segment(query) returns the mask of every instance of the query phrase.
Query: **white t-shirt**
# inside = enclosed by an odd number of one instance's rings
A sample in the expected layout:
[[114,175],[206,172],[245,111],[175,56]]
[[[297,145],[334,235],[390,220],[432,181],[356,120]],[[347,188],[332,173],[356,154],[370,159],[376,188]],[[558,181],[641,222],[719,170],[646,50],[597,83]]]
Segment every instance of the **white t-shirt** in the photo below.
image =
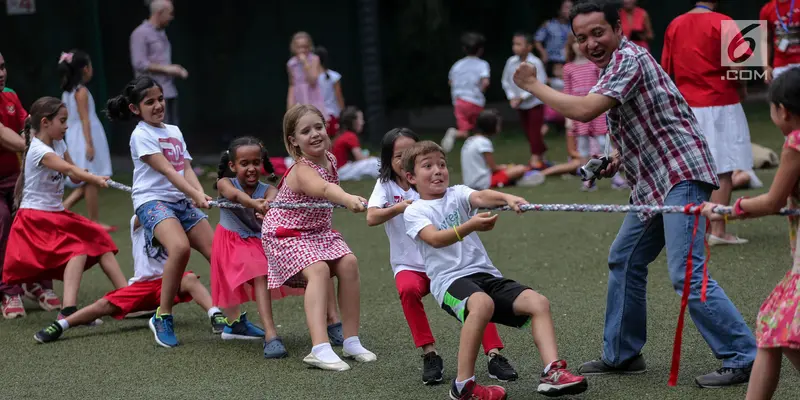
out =
[[[394,276],[403,270],[408,270],[425,273],[425,268],[423,260],[414,242],[406,234],[405,222],[402,215],[398,215],[384,223],[385,230],[390,242],[390,261]],[[408,200],[419,201],[419,194],[411,187],[407,192],[393,181],[389,181],[384,183],[378,180],[369,199],[368,208],[376,207],[383,208]]]
[[336,96],[334,86],[341,79],[341,75],[337,72],[329,69],[327,72],[329,79],[324,72],[319,75],[318,84],[322,92],[326,110],[324,110],[326,117],[339,117],[342,111],[339,106]]
[[132,133],[130,140],[131,153],[134,165],[133,188],[132,195],[134,210],[148,201],[157,200],[169,202],[176,202],[186,198],[185,194],[178,189],[163,175],[141,160],[143,156],[162,153],[180,175],[184,175],[184,161],[192,159],[187,149],[182,133],[177,126],[165,124],[165,128],[156,128],[144,122],[140,121]]
[[461,151],[461,160],[464,185],[476,190],[483,190],[490,188],[492,173],[484,157],[483,153],[494,153],[493,145],[490,139],[481,135],[475,135],[469,137],[465,142]]
[[479,58],[472,56],[468,56],[458,61],[451,67],[448,77],[451,82],[451,93],[453,105],[458,98],[482,107],[485,105],[485,98],[480,85],[480,81],[484,78],[490,78],[490,68],[489,63]]
[[466,236],[462,236],[463,240],[446,247],[437,249],[424,242],[417,234],[428,225],[434,225],[438,230],[451,229],[455,226],[459,226],[470,218],[473,212],[469,199],[470,194],[476,191],[462,185],[457,185],[447,189],[443,198],[435,200],[418,200],[412,203],[404,212],[404,219],[406,226],[406,233],[414,240],[426,266],[426,272],[431,280],[431,292],[441,306],[446,291],[456,279],[478,273],[487,273],[497,277],[502,277],[500,271],[495,268],[488,256],[484,247],[477,234],[473,232]]
[[[506,94],[508,100],[518,98],[522,100],[519,106],[519,110],[528,110],[539,105],[543,104],[542,101],[535,97],[530,93],[518,87],[513,80],[513,76],[522,61],[519,56],[513,55],[506,62],[501,79],[501,84]],[[529,52],[525,61],[533,65],[537,70],[537,79],[542,82],[547,82],[548,78],[544,64],[539,58]]]
[[41,164],[43,157],[48,153],[53,153],[64,160],[64,155],[67,151],[66,143],[62,140],[54,140],[52,148],[39,139],[32,137],[25,160],[24,171],[25,178],[23,190],[23,197],[19,208],[35,209],[45,211],[63,211],[64,178],[66,178],[62,173],[48,168]]
[[137,216],[133,216],[131,220],[131,233],[132,251],[134,267],[134,275],[127,284],[131,285],[136,282],[153,280],[162,278],[165,263],[167,258],[164,252],[160,253],[154,257],[148,255],[146,244],[145,231],[141,224],[138,229],[134,229],[134,222]]

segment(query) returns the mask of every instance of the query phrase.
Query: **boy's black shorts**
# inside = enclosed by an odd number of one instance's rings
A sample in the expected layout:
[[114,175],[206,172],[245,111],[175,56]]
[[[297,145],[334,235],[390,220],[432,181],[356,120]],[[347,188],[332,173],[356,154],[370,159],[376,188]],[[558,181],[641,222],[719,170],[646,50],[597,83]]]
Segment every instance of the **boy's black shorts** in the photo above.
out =
[[530,288],[510,279],[496,277],[486,273],[479,273],[457,279],[448,288],[443,298],[442,308],[457,319],[463,324],[468,315],[467,304],[468,298],[474,293],[482,292],[487,294],[494,302],[494,313],[490,322],[518,328],[522,328],[530,325],[530,315],[515,315],[513,308],[513,303],[522,292]]

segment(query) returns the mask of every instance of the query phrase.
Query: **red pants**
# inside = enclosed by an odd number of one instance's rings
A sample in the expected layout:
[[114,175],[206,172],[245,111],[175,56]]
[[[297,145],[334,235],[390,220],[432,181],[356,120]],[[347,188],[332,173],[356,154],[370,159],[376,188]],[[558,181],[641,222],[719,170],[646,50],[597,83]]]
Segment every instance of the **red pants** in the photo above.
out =
[[[430,293],[430,279],[423,273],[412,271],[400,271],[395,278],[404,314],[409,326],[416,348],[435,343],[435,341],[429,325],[422,301],[423,297]],[[489,323],[485,329],[482,344],[486,355],[490,349],[504,349],[503,344],[494,323]]]
[[519,110],[520,122],[529,142],[531,154],[541,156],[546,152],[547,148],[542,135],[541,130],[544,123],[544,105],[540,105],[527,110]]

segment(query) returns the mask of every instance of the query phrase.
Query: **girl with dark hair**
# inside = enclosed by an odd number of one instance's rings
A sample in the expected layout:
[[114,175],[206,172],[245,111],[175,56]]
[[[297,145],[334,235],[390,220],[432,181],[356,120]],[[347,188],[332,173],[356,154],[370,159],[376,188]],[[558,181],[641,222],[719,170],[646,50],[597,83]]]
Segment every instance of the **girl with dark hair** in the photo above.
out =
[[323,95],[325,108],[324,114],[326,118],[327,129],[329,136],[333,137],[339,131],[339,121],[340,115],[345,106],[345,101],[342,93],[341,82],[341,74],[333,70],[328,68],[328,50],[320,46],[315,49],[315,52],[319,58],[322,71],[319,77],[318,83]]
[[358,135],[363,131],[364,122],[363,114],[358,108],[351,106],[343,110],[340,122],[340,132],[334,139],[332,145],[331,152],[336,158],[337,171],[339,175],[339,179],[343,181],[354,180],[359,180],[363,178],[378,178],[379,159],[375,157],[370,157],[361,147]]
[[[58,65],[58,70],[61,77],[62,101],[66,106],[68,114],[67,129],[65,140],[75,165],[94,174],[105,176],[112,176],[112,170],[109,148],[103,125],[98,117],[93,97],[85,85],[92,79],[93,73],[92,64],[89,55],[80,50],[71,50],[66,53],[62,53]],[[64,208],[70,209],[85,196],[88,216],[94,222],[99,222],[99,204],[97,187],[90,185],[66,183],[67,186],[76,189],[64,200]],[[110,232],[115,231],[116,227],[100,224]]]

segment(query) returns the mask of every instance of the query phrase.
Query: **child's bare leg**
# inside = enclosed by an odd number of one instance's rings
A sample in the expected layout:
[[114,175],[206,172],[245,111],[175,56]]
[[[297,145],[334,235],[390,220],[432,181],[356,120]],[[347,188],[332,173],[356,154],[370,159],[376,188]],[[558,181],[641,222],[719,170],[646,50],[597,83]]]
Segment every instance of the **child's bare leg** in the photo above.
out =
[[77,188],[71,192],[63,202],[63,205],[65,209],[69,210],[77,204],[77,202],[81,200],[84,196],[84,187],[82,186]]
[[732,173],[732,189],[743,189],[748,188],[751,180],[750,176],[746,171],[737,170]]
[[70,327],[74,327],[89,324],[100,318],[111,315],[118,311],[120,309],[105,299],[101,298],[92,304],[86,307],[80,309],[66,318],[65,318]]
[[556,165],[545,169],[540,172],[546,176],[562,175],[574,173],[576,170],[582,166],[580,163],[580,159],[573,159],[567,163],[561,164]]
[[191,229],[186,233],[191,247],[199,252],[210,262],[212,243],[213,245],[213,231],[207,219],[204,219],[199,222]]
[[180,287],[181,278],[188,263],[191,249],[189,241],[179,221],[175,218],[167,218],[156,225],[154,232],[155,237],[167,251],[168,257],[164,265],[164,272],[162,278],[162,288],[159,311],[160,314],[171,314],[174,303],[174,298]]
[[63,275],[63,281],[64,285],[63,294],[63,308],[77,306],[77,296],[79,289],[82,275],[84,271],[87,258],[87,255],[80,255],[69,260],[65,268]]
[[99,264],[108,278],[109,278],[116,289],[128,286],[127,281],[113,253],[109,252],[102,255],[99,260]]
[[95,222],[99,222],[99,213],[98,188],[95,186],[86,184],[84,190],[84,194],[86,202],[87,213],[89,219]]
[[510,180],[513,181],[519,180],[528,171],[529,167],[521,165],[514,165],[506,168],[506,173]]
[[782,348],[758,348],[757,355],[751,373],[746,396],[746,400],[750,400],[771,399],[777,386],[779,380],[782,357]]
[[335,291],[334,280],[332,276],[329,281],[328,287],[327,310],[327,321],[328,325],[336,324],[336,323],[340,322],[339,311],[338,313],[336,290]]
[[267,286],[267,281],[265,276],[263,276],[254,278],[254,284],[257,307],[265,333],[265,340],[269,340],[278,336],[272,312],[271,296]]
[[486,294],[481,292],[477,292],[470,295],[466,305],[468,312],[467,317],[461,329],[458,353],[458,368],[456,381],[463,382],[471,378],[475,375],[475,365],[485,328],[490,321],[494,313],[494,301]]
[[180,292],[187,293],[192,296],[193,300],[206,311],[207,311],[213,307],[213,302],[210,294],[200,281],[196,275],[192,274],[187,274],[181,278]]
[[309,332],[314,346],[325,343],[329,343],[327,332],[326,317],[325,317],[328,292],[328,286],[330,279],[330,270],[326,262],[317,262],[307,267],[302,271],[303,275],[307,282],[304,298],[304,305]]
[[798,372],[800,372],[800,350],[792,349],[785,348],[784,350],[783,348],[783,353],[790,361]]
[[[730,202],[732,191],[732,173],[729,172],[718,175],[719,183],[720,181],[719,189],[712,192],[710,201],[719,204],[728,205]],[[726,239],[728,236],[726,232],[726,225],[725,221],[714,221],[710,223],[711,229],[711,234],[722,239]]]
[[350,337],[357,336],[360,322],[360,279],[357,260],[353,254],[349,254],[332,263],[333,271],[337,278],[339,283],[338,298],[342,316],[342,323],[344,338],[346,339]]
[[549,300],[544,296],[532,290],[524,290],[516,299],[513,304],[514,314],[521,315],[530,315],[532,319],[532,332],[533,338],[545,366],[559,359],[554,326],[551,313]]
[[238,319],[241,313],[241,311],[240,306],[236,305],[238,306],[227,307],[223,309],[223,311],[225,315],[229,322],[229,324]]

